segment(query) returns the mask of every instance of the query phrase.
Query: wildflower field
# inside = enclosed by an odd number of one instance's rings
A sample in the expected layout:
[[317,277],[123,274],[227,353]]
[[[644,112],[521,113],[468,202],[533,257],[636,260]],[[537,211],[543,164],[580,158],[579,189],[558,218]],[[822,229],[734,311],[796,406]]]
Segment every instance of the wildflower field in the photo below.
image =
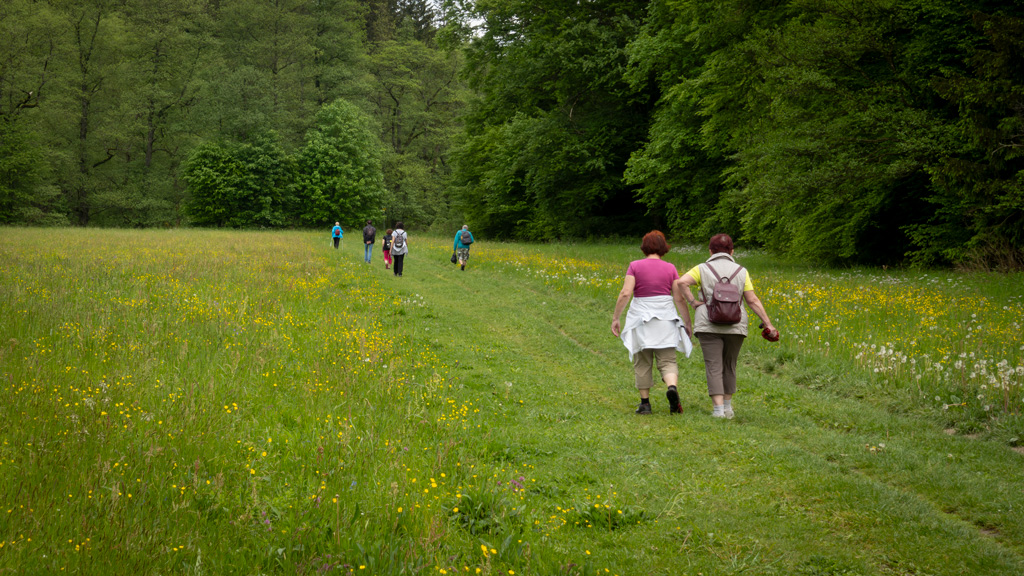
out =
[[[768,304],[772,320],[786,335],[779,347],[781,358],[812,354],[859,370],[864,392],[913,405],[913,411],[936,411],[939,418],[962,431],[1002,430],[1001,438],[1012,445],[1024,444],[1024,326],[1024,275],[971,274],[927,271],[823,271],[780,266],[761,253],[737,251],[737,259],[751,267],[757,293]],[[584,260],[577,258],[553,258],[523,249],[504,249],[495,254],[509,272],[536,276],[558,291],[582,291],[599,298],[609,298],[621,286],[622,260],[632,259],[630,246],[620,259]],[[707,248],[676,248],[667,258],[678,263],[681,274],[707,257]]]
[[[412,235],[403,279],[383,269],[379,253],[365,266],[358,242],[334,251],[326,234],[299,232],[133,231],[2,229],[0,247],[0,573],[37,574],[1019,574],[1024,572],[1024,457],[1015,450],[1024,431],[1024,350],[1021,277],[941,272],[819,271],[776,262],[761,253],[738,253],[783,338],[776,346],[751,337],[743,352],[735,421],[710,419],[699,356],[679,361],[685,414],[672,418],[659,403],[650,419],[633,416],[632,369],[608,325],[625,266],[640,253],[630,244],[529,245],[477,242],[465,273],[448,263],[450,239]],[[702,250],[688,247],[666,257],[683,271],[703,259]]]

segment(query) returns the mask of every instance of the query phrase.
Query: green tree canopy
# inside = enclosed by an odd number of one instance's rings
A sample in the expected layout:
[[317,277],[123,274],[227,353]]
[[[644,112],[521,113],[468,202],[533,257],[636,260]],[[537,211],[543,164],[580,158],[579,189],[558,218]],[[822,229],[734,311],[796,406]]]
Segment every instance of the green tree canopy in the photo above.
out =
[[387,211],[389,218],[419,223],[434,222],[447,216],[446,187],[449,174],[448,159],[451,140],[460,128],[457,117],[464,107],[466,97],[464,85],[460,78],[462,60],[460,52],[434,49],[428,42],[417,39],[412,22],[408,22],[395,39],[377,43],[370,58],[370,70],[374,79],[369,98],[376,116],[380,121],[380,139],[384,144],[385,183],[388,190]]
[[932,168],[933,184],[928,200],[935,208],[934,214],[925,222],[910,229],[910,234],[918,247],[916,258],[924,262],[947,261],[956,262],[971,261],[1006,269],[1024,268],[1024,9],[1011,12],[1007,6],[1004,11],[972,12],[972,29],[983,35],[968,52],[968,66],[936,82],[938,92],[959,109],[959,121],[955,126],[957,139],[953,152],[941,158]]
[[454,158],[457,195],[469,221],[478,229],[497,236],[536,239],[636,232],[647,224],[622,178],[626,158],[646,134],[647,110],[645,94],[639,94],[623,79],[627,60],[624,48],[639,28],[644,4],[620,0],[538,3],[519,0],[494,0],[476,5],[485,21],[484,34],[473,40],[468,50],[467,62],[470,85],[480,93],[466,120],[466,135]]
[[307,134],[305,145],[299,153],[297,161],[298,173],[299,220],[305,225],[321,225],[335,221],[356,222],[381,215],[384,199],[384,178],[381,165],[382,149],[370,117],[354,105],[343,100],[338,100],[322,109],[317,115],[315,127]]
[[1024,265],[1024,60],[1024,5],[1003,0],[645,0],[543,0],[112,0],[6,0],[0,17],[0,221],[126,226],[181,224],[264,226],[312,225],[382,212],[423,227],[467,221],[485,235],[530,239],[635,234],[657,227],[685,240],[704,242],[711,233],[727,231],[739,241],[820,262]]
[[964,260],[964,247],[1001,238],[1004,249],[1021,250],[1018,206],[1013,143],[1020,81],[1011,34],[1018,21],[1005,13],[1020,10],[1001,3],[952,0],[899,0],[869,3],[784,1],[752,3],[741,0],[654,1],[642,32],[630,46],[632,82],[655,78],[660,93],[647,143],[632,156],[626,178],[642,187],[641,198],[651,209],[664,208],[675,231],[695,240],[725,229],[744,241],[820,261],[894,263],[913,253],[923,262]]

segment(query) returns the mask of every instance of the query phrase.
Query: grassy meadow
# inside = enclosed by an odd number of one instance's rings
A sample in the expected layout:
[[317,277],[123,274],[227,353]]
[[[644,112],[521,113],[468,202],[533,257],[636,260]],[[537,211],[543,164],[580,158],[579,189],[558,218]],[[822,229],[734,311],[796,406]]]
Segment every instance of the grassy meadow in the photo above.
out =
[[[621,343],[609,333],[611,313],[627,263],[641,256],[636,243],[529,245],[478,241],[465,273],[449,263],[451,239],[412,235],[403,279],[384,270],[379,249],[368,267],[356,237],[336,252],[325,233],[0,229],[0,574],[583,574],[1016,575],[1024,573],[1024,336],[1024,276],[893,270],[817,270],[738,250],[783,338],[777,345],[750,337],[743,350],[734,421],[711,419],[699,350],[679,363],[683,414],[670,416],[661,389],[654,390],[654,416],[636,417],[631,367]],[[705,258],[704,248],[681,248],[666,256],[683,271]]]

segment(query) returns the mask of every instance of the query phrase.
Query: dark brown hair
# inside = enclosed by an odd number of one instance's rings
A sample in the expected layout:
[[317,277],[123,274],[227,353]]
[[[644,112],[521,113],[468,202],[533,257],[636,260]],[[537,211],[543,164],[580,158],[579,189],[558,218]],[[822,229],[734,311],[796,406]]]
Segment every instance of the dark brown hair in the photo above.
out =
[[641,248],[642,252],[646,255],[657,254],[659,257],[664,255],[671,249],[665,238],[664,234],[656,229],[646,234],[643,238]]
[[710,239],[709,246],[710,251],[712,254],[723,253],[728,253],[734,250],[732,238],[728,235],[723,233],[715,235]]

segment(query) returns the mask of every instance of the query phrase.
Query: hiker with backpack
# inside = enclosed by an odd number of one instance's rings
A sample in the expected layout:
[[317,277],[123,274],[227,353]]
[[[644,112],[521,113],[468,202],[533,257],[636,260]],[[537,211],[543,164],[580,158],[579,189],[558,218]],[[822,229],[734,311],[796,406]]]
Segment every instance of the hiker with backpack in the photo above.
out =
[[395,224],[395,228],[392,233],[391,253],[393,260],[393,272],[394,276],[399,277],[403,276],[404,262],[404,258],[408,252],[407,235],[404,229],[404,223],[400,221]]
[[385,269],[390,269],[392,261],[391,253],[392,239],[392,229],[388,228],[385,232],[383,238],[383,256],[385,265]]
[[372,225],[371,220],[366,220],[366,225],[363,230],[364,252],[364,257],[365,263],[370,264],[371,262],[371,254],[375,244],[376,230]]
[[336,222],[332,230],[332,239],[334,248],[338,250],[339,244],[343,237],[343,231],[341,227],[339,222]]
[[[709,248],[710,256],[707,261],[692,268],[675,282],[676,288],[695,311],[693,329],[703,351],[708,391],[713,404],[712,417],[730,419],[735,416],[731,401],[736,391],[736,369],[739,353],[748,332],[748,320],[744,302],[761,320],[763,337],[770,341],[778,341],[779,333],[772,324],[761,302],[755,293],[749,274],[733,257],[734,248],[731,237],[725,234],[717,234],[710,239]],[[694,297],[690,287],[695,287],[700,295],[699,299]]]
[[[689,311],[674,283],[680,277],[674,265],[661,259],[670,249],[661,231],[651,231],[643,237],[641,248],[646,258],[631,262],[627,270],[622,289],[617,299],[611,326],[612,334],[621,339],[634,366],[634,382],[642,400],[634,413],[647,416],[652,413],[649,396],[653,383],[653,364],[657,364],[658,370],[667,387],[666,395],[670,413],[682,413],[677,389],[678,373],[676,350],[683,351],[688,358],[692,349]],[[628,303],[629,307],[624,324],[620,322],[620,316]]]
[[475,241],[472,234],[468,229],[468,225],[463,225],[461,229],[456,232],[453,244],[453,250],[456,254],[457,260],[461,267],[461,271],[465,271],[465,267],[469,257],[470,245]]

